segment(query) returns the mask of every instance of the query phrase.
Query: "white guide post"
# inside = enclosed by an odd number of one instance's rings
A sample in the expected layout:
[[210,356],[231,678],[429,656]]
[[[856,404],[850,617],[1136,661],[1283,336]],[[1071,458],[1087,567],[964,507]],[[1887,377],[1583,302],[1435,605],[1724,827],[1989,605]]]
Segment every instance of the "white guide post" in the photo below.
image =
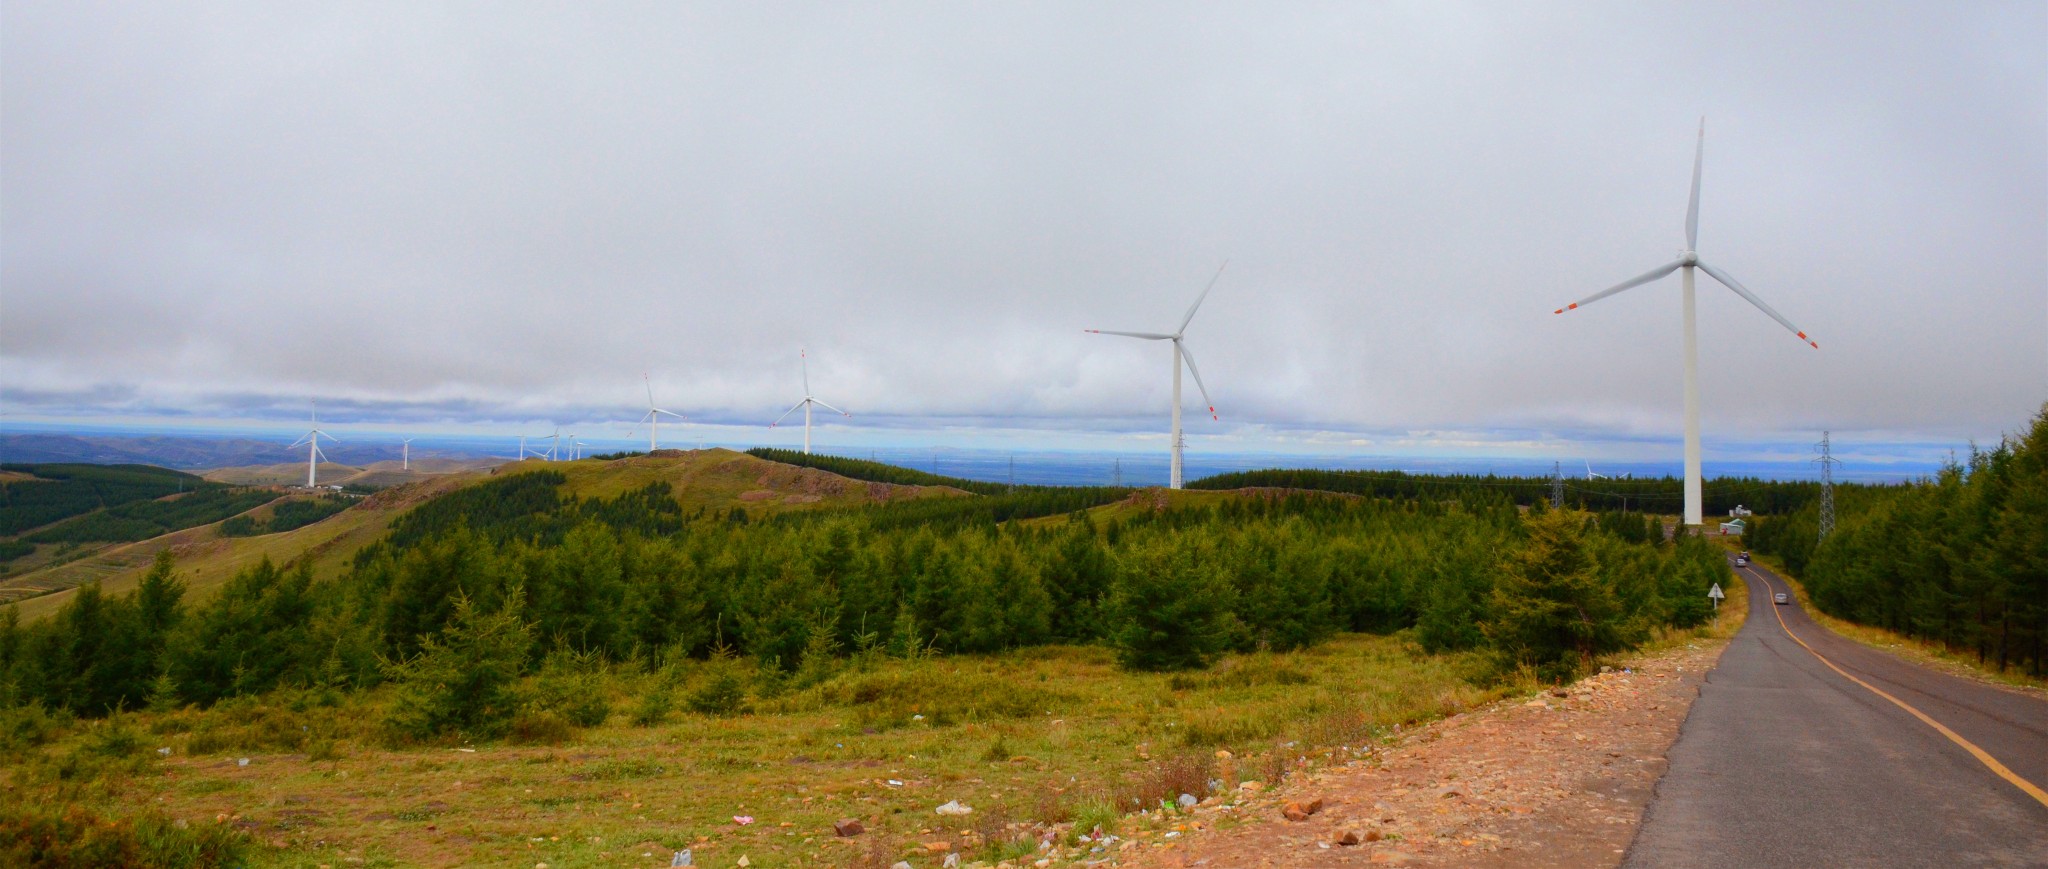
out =
[[1703,524],[1702,493],[1702,461],[1699,407],[1698,362],[1694,266],[1688,263],[1682,270],[1684,378],[1684,488],[1683,525],[1698,527]]

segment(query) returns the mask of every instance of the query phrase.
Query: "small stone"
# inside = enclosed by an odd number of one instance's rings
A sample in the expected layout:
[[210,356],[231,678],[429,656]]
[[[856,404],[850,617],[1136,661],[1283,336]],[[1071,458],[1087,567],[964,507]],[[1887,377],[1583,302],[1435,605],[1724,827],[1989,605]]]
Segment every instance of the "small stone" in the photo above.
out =
[[670,867],[694,867],[692,850],[688,849],[674,852]]
[[936,854],[950,852],[952,847],[951,843],[946,841],[925,842],[922,847],[928,852]]
[[899,861],[892,865],[890,869],[913,869],[912,865],[906,861]]
[[1256,793],[1262,790],[1264,786],[1263,783],[1255,780],[1241,782],[1238,786],[1238,790],[1247,793]]
[[750,858],[746,855],[741,855],[736,862],[736,866],[742,869],[748,869],[751,865]]
[[959,865],[959,854],[955,853],[948,853],[942,863],[942,869],[956,869]]
[[832,825],[835,835],[842,838],[857,836],[864,832],[864,827],[858,819],[846,818],[837,821]]
[[1178,796],[1177,801],[1178,805],[1184,809],[1192,808],[1200,802],[1193,794],[1183,793]]
[[950,816],[964,816],[972,813],[973,809],[969,806],[964,805],[954,800],[938,806],[935,810],[938,814]]
[[1364,836],[1364,840],[1368,842],[1380,841],[1384,838],[1384,834],[1377,830],[1368,830]]
[[1335,844],[1342,846],[1355,846],[1364,841],[1364,837],[1356,830],[1345,830],[1336,837]]
[[1322,799],[1318,798],[1307,802],[1294,801],[1287,803],[1282,812],[1284,818],[1291,821],[1304,821],[1323,809],[1324,804]]

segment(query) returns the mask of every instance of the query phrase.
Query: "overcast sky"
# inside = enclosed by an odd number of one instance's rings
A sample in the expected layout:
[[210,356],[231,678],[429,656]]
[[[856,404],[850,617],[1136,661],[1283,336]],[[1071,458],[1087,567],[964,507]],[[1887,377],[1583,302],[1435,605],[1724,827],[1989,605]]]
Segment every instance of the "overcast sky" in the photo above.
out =
[[1702,275],[1699,314],[1708,442],[1808,442],[1823,427],[1849,438],[1980,442],[2021,427],[2048,397],[2048,4],[2009,3],[819,4],[32,3],[0,1],[0,400],[6,421],[298,420],[313,397],[335,418],[364,425],[472,428],[631,419],[644,406],[643,371],[663,406],[739,432],[763,425],[802,395],[797,353],[807,346],[816,395],[856,414],[841,440],[916,444],[980,434],[1057,448],[1165,428],[1171,357],[1166,345],[1084,334],[1083,328],[1169,331],[1222,262],[1230,262],[1187,334],[1222,422],[1211,422],[1188,382],[1190,449],[1417,448],[1516,450],[1533,442],[1675,438],[1680,426],[1680,292],[1676,276],[1558,317],[1551,310],[1669,260],[1679,251],[1697,124],[1707,127],[1699,250],[1820,341],[1819,353]]

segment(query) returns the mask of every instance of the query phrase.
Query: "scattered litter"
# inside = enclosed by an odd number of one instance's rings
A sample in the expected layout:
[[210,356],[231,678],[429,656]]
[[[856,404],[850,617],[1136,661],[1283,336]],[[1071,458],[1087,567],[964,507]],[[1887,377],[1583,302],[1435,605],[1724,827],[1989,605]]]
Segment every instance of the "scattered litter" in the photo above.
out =
[[1199,801],[1194,795],[1187,793],[1181,793],[1176,800],[1180,808],[1186,809],[1194,807]]
[[956,869],[959,865],[959,854],[955,853],[948,853],[942,863],[943,869]]
[[939,806],[935,810],[938,814],[952,816],[964,816],[972,813],[973,809],[969,806],[961,804],[956,799]]
[[741,826],[751,825],[755,822],[755,818],[748,815],[735,815],[732,819],[735,824]]
[[683,850],[674,852],[670,865],[672,867],[694,867],[693,855],[690,849]]
[[169,756],[172,750],[168,747],[160,747],[156,752],[161,756]]
[[914,714],[911,720],[918,721],[924,720],[924,716],[920,714]]
[[893,779],[885,780],[888,787],[900,787],[904,786],[904,781]]
[[743,854],[737,859],[736,864],[741,869],[746,869],[752,865],[748,856]]
[[250,759],[246,757],[238,759],[237,763],[238,767],[245,767],[249,765]]
[[455,748],[454,750],[458,752],[469,753],[476,753],[477,750],[473,748]]

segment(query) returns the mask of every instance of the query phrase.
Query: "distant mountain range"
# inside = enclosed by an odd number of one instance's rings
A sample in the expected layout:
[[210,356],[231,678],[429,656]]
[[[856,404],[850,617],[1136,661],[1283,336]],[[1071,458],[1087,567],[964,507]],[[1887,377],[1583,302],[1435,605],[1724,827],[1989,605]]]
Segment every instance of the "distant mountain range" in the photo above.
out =
[[[0,463],[37,463],[146,464],[177,469],[202,469],[279,464],[304,459],[304,449],[286,449],[286,442],[251,439],[162,436],[114,436],[25,433],[0,435]],[[330,462],[361,466],[400,458],[398,446],[386,444],[322,444],[322,453]],[[480,457],[480,453],[441,449],[425,450],[416,443],[411,455],[416,463],[428,457],[460,459]]]

